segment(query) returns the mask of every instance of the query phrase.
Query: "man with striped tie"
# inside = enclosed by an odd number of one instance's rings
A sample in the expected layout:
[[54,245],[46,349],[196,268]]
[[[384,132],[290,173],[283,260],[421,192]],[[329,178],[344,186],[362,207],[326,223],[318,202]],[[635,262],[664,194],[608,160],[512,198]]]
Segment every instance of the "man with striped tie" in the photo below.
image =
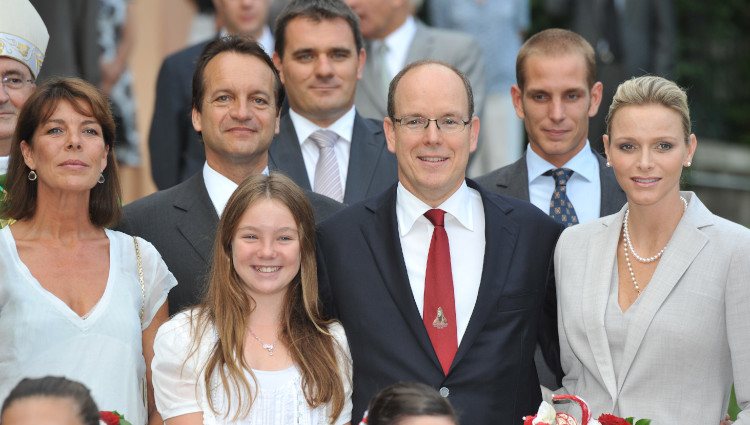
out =
[[348,205],[380,193],[395,183],[397,178],[395,157],[386,148],[382,121],[364,118],[354,108],[355,90],[365,63],[365,51],[357,17],[342,0],[300,0],[291,2],[281,13],[276,24],[274,62],[279,70],[286,90],[289,107],[280,117],[280,130],[269,150],[271,166],[287,174],[300,186]]

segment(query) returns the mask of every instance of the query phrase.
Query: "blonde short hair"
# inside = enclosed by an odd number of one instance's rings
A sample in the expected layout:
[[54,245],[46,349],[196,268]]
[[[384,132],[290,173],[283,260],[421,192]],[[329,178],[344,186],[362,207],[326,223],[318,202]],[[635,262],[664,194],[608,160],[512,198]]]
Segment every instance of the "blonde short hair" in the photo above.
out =
[[686,91],[675,83],[662,77],[654,76],[633,77],[622,83],[618,87],[606,117],[606,134],[611,135],[611,126],[615,113],[624,107],[654,104],[663,106],[673,110],[679,114],[681,118],[686,143],[691,133],[691,123]]

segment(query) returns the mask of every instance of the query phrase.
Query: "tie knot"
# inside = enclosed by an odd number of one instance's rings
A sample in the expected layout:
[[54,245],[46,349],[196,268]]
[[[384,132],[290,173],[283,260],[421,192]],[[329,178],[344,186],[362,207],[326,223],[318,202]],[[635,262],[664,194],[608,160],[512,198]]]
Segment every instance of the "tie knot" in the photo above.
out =
[[333,148],[339,136],[334,132],[330,130],[326,130],[320,129],[311,134],[309,137],[317,146],[320,149]]
[[574,172],[573,170],[566,168],[560,168],[556,169],[550,170],[543,174],[552,176],[555,180],[556,186],[566,186],[567,182],[571,176]]
[[424,213],[424,215],[434,226],[439,227],[444,227],[444,219],[445,211],[440,209],[431,209]]

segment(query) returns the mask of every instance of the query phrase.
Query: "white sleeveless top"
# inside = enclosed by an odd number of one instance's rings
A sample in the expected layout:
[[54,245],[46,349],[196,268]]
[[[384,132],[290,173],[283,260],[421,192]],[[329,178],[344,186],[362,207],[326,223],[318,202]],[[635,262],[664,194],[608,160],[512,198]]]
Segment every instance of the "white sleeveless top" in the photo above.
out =
[[[208,330],[205,337],[201,340],[196,354],[185,360],[191,350],[192,339],[190,318],[191,310],[177,314],[160,328],[154,344],[155,355],[152,364],[152,376],[157,407],[164,420],[189,413],[202,412],[204,424],[301,425],[345,424],[351,420],[351,358],[343,327],[338,323],[332,324],[329,329],[339,348],[337,357],[345,391],[345,404],[339,417],[333,422],[329,421],[330,404],[313,409],[307,405],[301,384],[301,375],[296,366],[278,371],[265,371],[253,370],[259,389],[248,416],[233,421],[233,413],[225,417],[226,407],[226,398],[219,379],[215,376],[213,400],[219,414],[215,414],[210,407],[206,398],[203,370],[217,337],[213,329]],[[237,400],[232,398],[232,410],[236,411]],[[248,375],[249,382],[253,385],[252,378]]]
[[19,257],[10,227],[0,229],[0,400],[4,400],[12,388],[24,377],[36,378],[48,375],[63,376],[83,383],[89,388],[100,410],[117,410],[135,425],[147,423],[147,414],[144,400],[145,376],[145,362],[142,353],[142,333],[166,299],[168,291],[177,283],[155,248],[148,242],[139,238],[145,285],[145,308],[143,324],[139,316],[143,297],[138,277],[135,251],[132,237],[117,231],[105,230],[109,240],[110,268],[105,290],[101,298],[85,319],[79,316],[62,301],[42,287]]

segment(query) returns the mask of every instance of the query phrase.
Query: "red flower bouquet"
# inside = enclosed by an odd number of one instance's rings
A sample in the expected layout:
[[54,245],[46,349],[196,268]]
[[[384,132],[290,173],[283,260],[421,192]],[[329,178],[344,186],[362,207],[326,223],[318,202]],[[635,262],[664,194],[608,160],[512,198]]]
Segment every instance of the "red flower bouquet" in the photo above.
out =
[[581,409],[581,420],[580,424],[573,416],[563,412],[556,412],[553,406],[543,400],[536,415],[523,417],[523,425],[650,425],[651,421],[648,419],[641,419],[635,422],[633,416],[625,419],[611,414],[602,414],[596,419],[592,419],[588,406],[584,400],[576,396],[570,395],[553,395],[553,403],[572,401],[578,404]]
[[130,422],[125,419],[125,417],[116,411],[100,411],[100,420],[107,425],[131,425]]

